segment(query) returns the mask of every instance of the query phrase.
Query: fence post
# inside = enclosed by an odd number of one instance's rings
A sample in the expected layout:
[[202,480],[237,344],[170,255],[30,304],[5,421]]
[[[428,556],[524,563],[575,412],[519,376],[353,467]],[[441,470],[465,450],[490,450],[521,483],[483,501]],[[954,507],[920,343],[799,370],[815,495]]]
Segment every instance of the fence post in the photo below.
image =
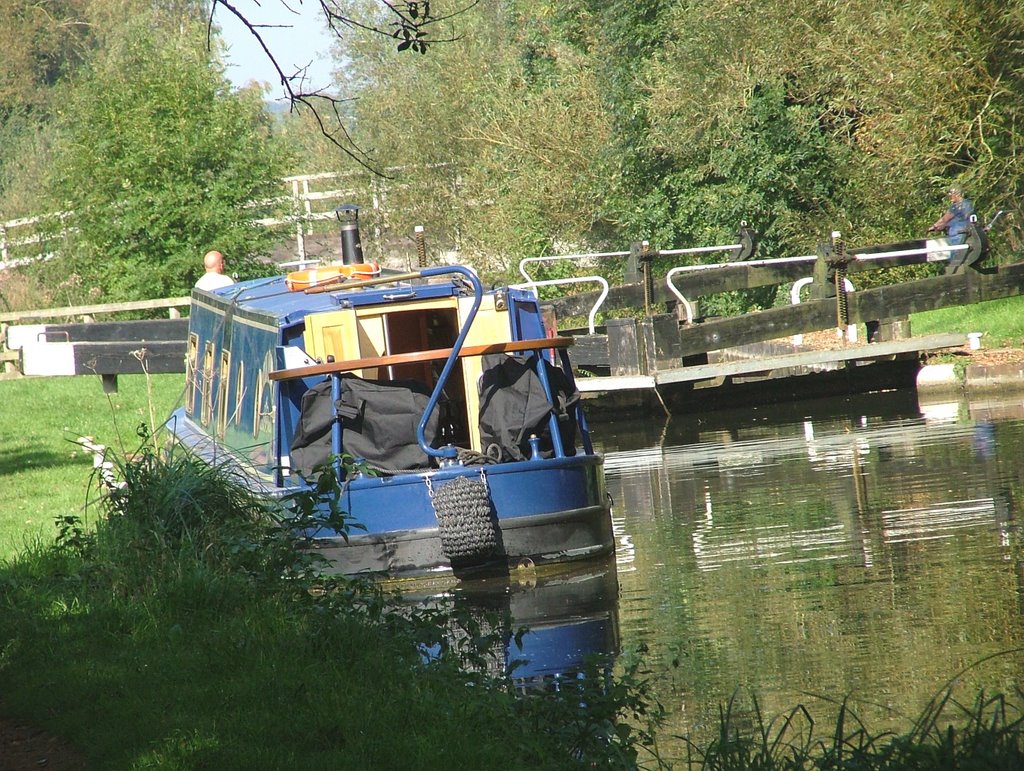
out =
[[638,241],[631,243],[629,257],[628,256],[623,279],[625,284],[632,284],[639,283],[644,278],[643,271],[642,261],[649,248],[649,241]]
[[658,314],[644,319],[640,323],[646,354],[646,366],[649,371],[643,374],[652,374],[656,372],[678,368],[682,365],[682,361],[678,319],[675,314]]
[[[299,260],[304,261],[306,256],[304,241],[304,215],[300,214],[297,218],[296,229],[296,243]],[[298,180],[292,180],[292,189],[295,209],[298,211],[300,199],[298,184]],[[308,181],[303,181],[305,192],[308,192]],[[305,203],[308,208],[309,203],[308,199]]]
[[8,323],[4,322],[0,322],[0,353],[4,354],[3,361],[3,374],[8,375],[18,372],[16,362],[9,357],[10,352],[7,346],[7,335]]
[[383,257],[383,231],[386,226],[384,219],[384,200],[386,192],[383,182],[373,176],[370,185],[371,189],[373,216],[372,232],[374,244],[377,254],[376,259],[381,260]]
[[610,373],[613,376],[632,376],[648,374],[648,360],[645,335],[639,332],[637,319],[632,318],[608,319],[606,326],[608,341]]
[[817,300],[831,299],[836,297],[835,275],[836,271],[834,260],[835,254],[832,242],[823,242],[818,244],[816,261],[813,270],[813,281],[810,292],[811,298]]

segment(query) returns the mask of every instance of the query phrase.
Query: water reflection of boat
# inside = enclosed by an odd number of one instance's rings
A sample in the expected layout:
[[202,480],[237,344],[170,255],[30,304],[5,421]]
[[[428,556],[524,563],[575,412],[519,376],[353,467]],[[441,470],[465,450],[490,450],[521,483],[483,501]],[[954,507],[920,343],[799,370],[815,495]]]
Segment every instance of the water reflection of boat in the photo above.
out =
[[[500,632],[494,672],[511,669],[511,676],[518,689],[527,690],[574,677],[583,670],[588,656],[605,656],[609,666],[618,653],[619,639],[618,610],[618,582],[614,559],[603,559],[584,563],[512,570],[507,578],[490,578],[424,587],[420,581],[414,589],[408,586],[400,590],[407,601],[427,605],[451,604],[457,609],[470,611],[504,625]],[[529,631],[519,634],[524,627]]]

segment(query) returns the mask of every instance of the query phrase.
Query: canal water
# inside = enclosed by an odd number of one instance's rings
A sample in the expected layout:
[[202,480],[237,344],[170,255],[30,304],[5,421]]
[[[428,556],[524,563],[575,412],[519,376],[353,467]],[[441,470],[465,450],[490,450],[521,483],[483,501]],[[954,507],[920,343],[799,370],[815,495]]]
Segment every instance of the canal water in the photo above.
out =
[[509,658],[528,659],[520,673],[526,678],[550,678],[569,671],[589,651],[617,653],[622,661],[641,655],[667,719],[660,748],[669,757],[682,755],[681,735],[704,743],[719,730],[719,707],[732,700],[734,721],[747,728],[804,704],[825,736],[842,701],[872,734],[907,731],[932,699],[952,685],[955,697],[971,705],[980,690],[1013,694],[1024,673],[1024,551],[1017,519],[1024,501],[1024,397],[981,402],[926,400],[910,391],[664,418],[591,422],[598,449],[604,453],[618,545],[615,562],[547,577],[520,576],[503,594],[516,622],[532,627],[521,650],[509,644]]
[[644,646],[659,700],[667,708],[671,734],[710,737],[719,727],[719,706],[735,698],[734,713],[754,724],[754,698],[768,719],[801,704],[826,723],[844,699],[874,735],[886,730],[906,731],[932,698],[955,681],[955,696],[972,704],[980,688],[1012,694],[1024,675],[1024,552],[1017,520],[1024,497],[1024,398],[978,403],[946,401],[900,392],[635,422],[604,423],[594,427],[606,459],[606,476],[616,510],[619,637],[623,656]]

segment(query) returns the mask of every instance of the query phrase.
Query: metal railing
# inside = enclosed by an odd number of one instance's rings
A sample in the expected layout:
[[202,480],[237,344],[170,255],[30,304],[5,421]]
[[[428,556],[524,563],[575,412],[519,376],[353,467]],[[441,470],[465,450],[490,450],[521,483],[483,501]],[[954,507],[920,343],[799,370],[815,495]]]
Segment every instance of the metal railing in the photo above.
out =
[[536,281],[530,280],[525,283],[512,285],[512,288],[523,289],[531,289],[535,291],[537,287],[592,282],[598,283],[602,288],[588,315],[588,331],[591,335],[595,334],[596,322],[596,314],[609,293],[609,282],[601,276],[584,276]]
[[[805,262],[813,263],[818,259],[815,254],[791,257],[757,259],[738,262],[710,263],[675,267],[666,274],[666,284],[668,289],[676,298],[684,309],[687,323],[693,323],[693,312],[692,305],[672,280],[682,273],[715,269],[744,267],[752,265],[772,265]],[[849,256],[852,260],[864,262],[880,259],[904,256],[925,255],[928,262],[949,261],[953,252],[963,251],[969,248],[967,244],[953,245],[940,243],[929,243],[923,248],[892,250],[883,252],[860,254],[854,253]],[[938,242],[945,239],[932,239],[933,242]]]

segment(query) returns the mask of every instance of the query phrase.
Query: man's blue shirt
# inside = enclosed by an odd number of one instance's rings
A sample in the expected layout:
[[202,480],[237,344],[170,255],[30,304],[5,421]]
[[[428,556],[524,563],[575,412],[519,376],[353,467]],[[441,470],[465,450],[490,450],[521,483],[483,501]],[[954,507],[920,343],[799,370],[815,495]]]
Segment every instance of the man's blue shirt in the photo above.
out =
[[962,243],[965,239],[965,233],[970,223],[970,218],[974,212],[974,208],[972,202],[965,198],[957,202],[952,203],[948,210],[952,216],[947,226],[947,234],[951,240],[956,239],[955,243]]

